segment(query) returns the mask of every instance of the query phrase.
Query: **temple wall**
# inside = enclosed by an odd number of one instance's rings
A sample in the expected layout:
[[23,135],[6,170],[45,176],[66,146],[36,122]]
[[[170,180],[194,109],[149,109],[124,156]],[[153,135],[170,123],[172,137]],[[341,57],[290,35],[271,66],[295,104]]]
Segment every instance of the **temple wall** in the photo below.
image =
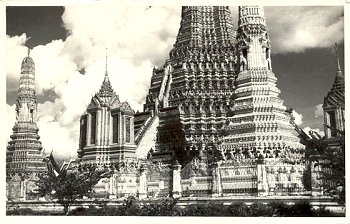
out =
[[6,197],[8,200],[21,201],[29,200],[34,199],[36,198],[34,194],[37,188],[36,184],[39,179],[38,178],[35,173],[33,174],[22,176],[18,176],[20,175],[16,174],[13,176],[7,178],[9,178],[6,183]]

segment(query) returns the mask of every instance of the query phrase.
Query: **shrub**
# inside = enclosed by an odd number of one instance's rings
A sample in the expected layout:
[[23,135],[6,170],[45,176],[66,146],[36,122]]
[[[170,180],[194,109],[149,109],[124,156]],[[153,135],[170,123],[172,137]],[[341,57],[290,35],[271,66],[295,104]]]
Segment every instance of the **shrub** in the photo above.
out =
[[274,212],[274,211],[270,206],[260,203],[255,203],[250,206],[249,207],[249,216],[257,217],[262,216],[273,216]]
[[6,210],[6,215],[13,216],[17,215],[21,216],[26,215],[36,215],[36,214],[32,209],[28,208],[14,208],[13,210],[7,211]]
[[230,216],[239,216],[243,217],[248,216],[249,212],[248,209],[249,209],[247,205],[245,203],[241,202],[237,202],[237,203],[232,204],[228,206],[228,212]]

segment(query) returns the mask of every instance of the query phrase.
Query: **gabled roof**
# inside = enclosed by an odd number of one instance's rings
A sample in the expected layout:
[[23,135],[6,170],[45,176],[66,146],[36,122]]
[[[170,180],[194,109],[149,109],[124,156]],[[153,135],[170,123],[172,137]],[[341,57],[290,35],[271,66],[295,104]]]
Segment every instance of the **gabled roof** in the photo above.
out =
[[337,67],[336,76],[333,85],[331,89],[328,93],[324,100],[323,108],[332,107],[340,107],[345,109],[345,82],[343,73],[342,73],[338,57],[337,58]]
[[128,102],[123,102],[121,105],[120,110],[124,112],[134,113],[133,114],[135,113],[133,109],[131,107]]

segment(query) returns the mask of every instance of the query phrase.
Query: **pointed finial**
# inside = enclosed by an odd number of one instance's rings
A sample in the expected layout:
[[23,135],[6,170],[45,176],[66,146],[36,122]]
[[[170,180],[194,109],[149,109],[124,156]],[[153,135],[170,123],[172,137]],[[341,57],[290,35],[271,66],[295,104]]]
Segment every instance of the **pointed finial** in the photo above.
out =
[[31,51],[29,47],[27,48],[27,52],[28,58],[30,55],[30,51]]
[[108,48],[106,48],[106,60],[105,64],[106,62],[105,69],[105,76],[108,76],[108,68],[107,70],[108,66],[107,68],[108,56]]
[[341,71],[341,70],[338,54],[338,50],[337,43],[335,43],[335,51],[337,63],[337,71]]

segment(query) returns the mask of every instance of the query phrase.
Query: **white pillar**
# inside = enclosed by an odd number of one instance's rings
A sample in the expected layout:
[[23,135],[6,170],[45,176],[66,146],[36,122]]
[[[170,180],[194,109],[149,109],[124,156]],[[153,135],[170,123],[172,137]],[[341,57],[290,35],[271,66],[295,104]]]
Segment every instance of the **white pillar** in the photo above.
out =
[[91,145],[91,115],[89,112],[87,115],[87,126],[86,135],[87,135],[86,137],[87,141],[87,145]]
[[141,167],[141,171],[139,179],[138,194],[139,199],[142,199],[147,197],[147,182],[146,173],[146,169],[142,168]]
[[99,110],[97,110],[96,117],[96,145],[101,145],[101,111]]
[[268,190],[267,180],[266,175],[266,169],[265,162],[263,159],[262,161],[258,161],[257,168],[258,186],[258,196],[267,196]]
[[213,166],[212,184],[212,196],[215,197],[221,196],[222,192],[221,182],[220,167],[220,162],[217,162],[213,164],[214,168]]
[[182,192],[181,181],[181,165],[177,163],[173,167],[173,173],[172,194],[174,198],[182,197],[181,196]]

